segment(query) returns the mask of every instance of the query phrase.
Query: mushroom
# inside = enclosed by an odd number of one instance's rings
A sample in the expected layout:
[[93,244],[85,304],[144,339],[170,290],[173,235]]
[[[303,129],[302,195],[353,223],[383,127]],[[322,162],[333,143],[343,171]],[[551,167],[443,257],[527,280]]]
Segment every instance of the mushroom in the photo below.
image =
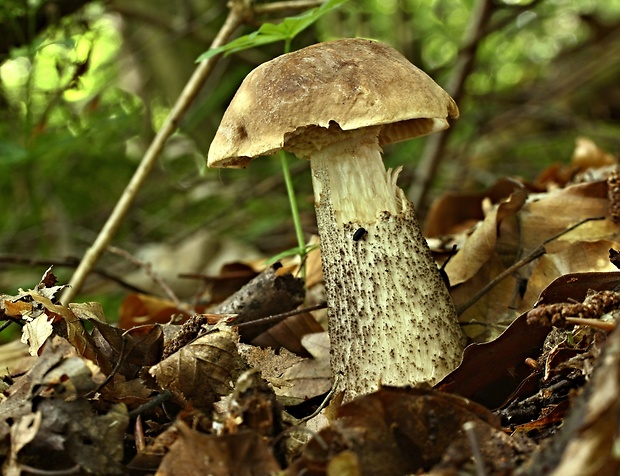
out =
[[464,340],[452,301],[417,222],[413,206],[396,183],[401,168],[386,170],[382,160],[382,145],[432,133],[449,127],[447,116],[458,118],[458,109],[453,99],[428,76],[391,47],[378,42],[362,39],[343,39],[318,44],[278,57],[259,66],[246,77],[227,109],[208,153],[208,166],[213,167],[244,167],[254,158],[284,149],[310,161],[327,299],[332,370],[346,401],[375,390],[381,385],[403,386],[423,382],[436,383],[460,363]]

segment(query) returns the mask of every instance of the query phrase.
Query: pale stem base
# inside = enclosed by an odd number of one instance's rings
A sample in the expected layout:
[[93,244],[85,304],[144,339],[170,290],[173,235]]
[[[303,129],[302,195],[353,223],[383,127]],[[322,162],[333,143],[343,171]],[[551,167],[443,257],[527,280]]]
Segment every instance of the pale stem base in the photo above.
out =
[[[339,390],[345,391],[345,401],[376,390],[380,384],[401,386],[424,382],[436,383],[460,363],[464,340],[449,293],[440,276],[427,244],[419,228],[412,205],[395,183],[399,172],[386,171],[381,156],[381,150],[375,139],[361,144],[357,138],[324,148],[311,157],[311,163],[324,273],[329,309],[329,331],[331,342],[331,363],[334,374],[339,374]],[[367,230],[365,237],[355,242],[351,237],[360,226]]]

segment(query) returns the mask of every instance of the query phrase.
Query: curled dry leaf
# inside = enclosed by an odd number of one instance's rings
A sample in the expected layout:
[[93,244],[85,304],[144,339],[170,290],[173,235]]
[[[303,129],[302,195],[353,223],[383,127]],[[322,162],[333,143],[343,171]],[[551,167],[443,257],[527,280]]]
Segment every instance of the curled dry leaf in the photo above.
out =
[[105,315],[101,304],[97,302],[86,302],[82,303],[69,303],[68,307],[73,313],[77,317],[82,320],[96,321],[105,323],[106,321]]
[[532,369],[525,364],[527,358],[537,358],[548,332],[548,328],[541,326],[532,326],[527,324],[525,313],[512,323],[498,338],[486,343],[469,345],[465,350],[462,363],[458,367],[435,386],[442,391],[457,394],[482,404],[490,408],[499,408],[518,386],[532,373]]
[[[617,245],[620,228],[610,220],[599,218],[607,215],[609,202],[606,182],[601,181],[571,185],[544,193],[530,194],[521,208],[509,208],[501,221],[490,213],[466,241],[461,250],[445,267],[453,287],[452,293],[457,309],[471,304],[470,299],[506,269],[539,249],[544,252],[544,256],[525,264],[500,281],[460,316],[460,321],[468,324],[465,330],[469,336],[479,342],[494,338],[522,312],[532,307],[541,291],[555,278],[567,272],[612,270],[607,258],[607,250]],[[479,322],[480,326],[473,326],[471,322]],[[514,219],[509,218],[514,211]]]
[[222,322],[216,328],[182,348],[151,368],[149,372],[162,388],[171,390],[176,397],[184,402],[190,402],[193,406],[206,412],[211,412],[211,406],[216,399],[231,392],[236,381],[240,374],[246,367],[237,351],[236,344],[239,338],[235,330]]
[[95,320],[93,324],[92,338],[99,352],[102,361],[99,365],[109,374],[116,366],[116,373],[128,379],[134,378],[143,367],[153,365],[160,361],[163,349],[163,331],[161,325],[147,325],[136,327],[126,331]]
[[3,300],[2,307],[4,314],[10,317],[24,320],[25,324],[22,331],[22,342],[29,344],[29,353],[34,356],[38,354],[42,346],[52,334],[58,325],[61,329],[61,334],[66,336],[80,354],[93,361],[97,362],[97,354],[93,344],[80,319],[67,307],[53,302],[54,297],[64,286],[54,286],[57,280],[49,268],[46,272],[41,281],[33,290],[26,291],[20,290],[20,295]]
[[535,304],[541,292],[548,286],[550,282],[559,277],[577,273],[598,272],[611,272],[617,269],[610,261],[607,256],[609,248],[620,246],[617,242],[604,240],[596,241],[576,241],[558,240],[557,243],[551,243],[546,248],[550,251],[538,260],[527,283],[527,288],[519,308],[521,312],[525,312]]
[[494,254],[500,225],[503,220],[516,214],[524,204],[528,194],[524,187],[519,187],[514,190],[507,199],[503,200],[490,211],[474,230],[458,253],[446,265],[445,270],[448,275],[451,285],[457,285],[470,279]]

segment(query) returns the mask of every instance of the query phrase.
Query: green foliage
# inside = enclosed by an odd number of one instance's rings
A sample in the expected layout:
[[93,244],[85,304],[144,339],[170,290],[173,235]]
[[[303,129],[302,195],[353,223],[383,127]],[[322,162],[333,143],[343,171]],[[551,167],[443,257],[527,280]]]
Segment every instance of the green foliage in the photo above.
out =
[[[32,41],[11,49],[0,63],[0,240],[1,252],[42,257],[78,256],[92,241],[115,204],[144,151],[194,69],[193,61],[216,34],[226,14],[226,2],[188,0],[189,16],[175,2],[135,0],[133,9],[113,11],[114,4],[90,2],[84,10],[34,34],[34,12],[40,2],[0,1],[0,32],[24,28],[18,36]],[[223,51],[225,56],[171,139],[115,243],[132,251],[145,242],[177,239],[205,226],[213,233],[250,242],[270,256],[296,245],[278,160],[266,158],[253,162],[248,170],[208,170],[203,177],[196,173],[227,105],[246,72],[279,54],[294,37],[298,47],[342,37],[364,36],[391,44],[443,85],[449,84],[475,2],[471,0],[332,0],[313,10],[285,19],[258,17],[264,26],[219,50],[206,52],[200,59]],[[443,190],[486,186],[503,174],[519,174],[532,179],[547,162],[568,162],[576,135],[587,135],[614,154],[620,149],[618,112],[614,102],[620,65],[606,58],[614,43],[602,43],[620,24],[620,0],[496,0],[491,21],[484,28],[472,72],[468,75],[460,102],[461,118],[455,123],[439,182]],[[385,147],[387,166],[405,165],[398,184],[406,190],[424,146],[424,139]],[[293,173],[306,234],[314,231],[310,172],[306,163],[295,161]],[[1,281],[2,288],[11,291],[14,286]]]
[[290,50],[290,42],[300,33],[309,27],[325,14],[339,7],[349,0],[328,0],[319,7],[309,10],[302,14],[295,16],[288,17],[278,24],[266,23],[262,24],[258,30],[250,34],[240,37],[233,41],[221,47],[209,50],[202,54],[197,60],[199,62],[221,53],[225,53],[227,55],[249,49],[281,41],[285,42],[284,52]]
[[310,252],[319,248],[319,245],[315,244],[316,245],[306,245],[304,252],[300,254],[300,251],[298,247],[293,248],[286,250],[271,257],[264,263],[267,265],[271,265],[285,258],[294,257],[292,256],[300,255],[304,258]]

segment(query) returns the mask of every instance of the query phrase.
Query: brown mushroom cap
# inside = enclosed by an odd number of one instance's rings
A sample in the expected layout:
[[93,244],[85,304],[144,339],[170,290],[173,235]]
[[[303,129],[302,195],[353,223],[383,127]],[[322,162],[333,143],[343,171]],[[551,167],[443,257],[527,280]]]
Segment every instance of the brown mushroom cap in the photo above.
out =
[[363,131],[373,128],[382,145],[423,135],[448,128],[447,117],[458,118],[458,109],[452,98],[427,75],[390,46],[366,39],[344,39],[314,45],[276,58],[257,67],[245,79],[227,109],[208,153],[208,165],[212,167],[243,167],[256,156],[273,154],[283,148],[305,157],[351,131]]

